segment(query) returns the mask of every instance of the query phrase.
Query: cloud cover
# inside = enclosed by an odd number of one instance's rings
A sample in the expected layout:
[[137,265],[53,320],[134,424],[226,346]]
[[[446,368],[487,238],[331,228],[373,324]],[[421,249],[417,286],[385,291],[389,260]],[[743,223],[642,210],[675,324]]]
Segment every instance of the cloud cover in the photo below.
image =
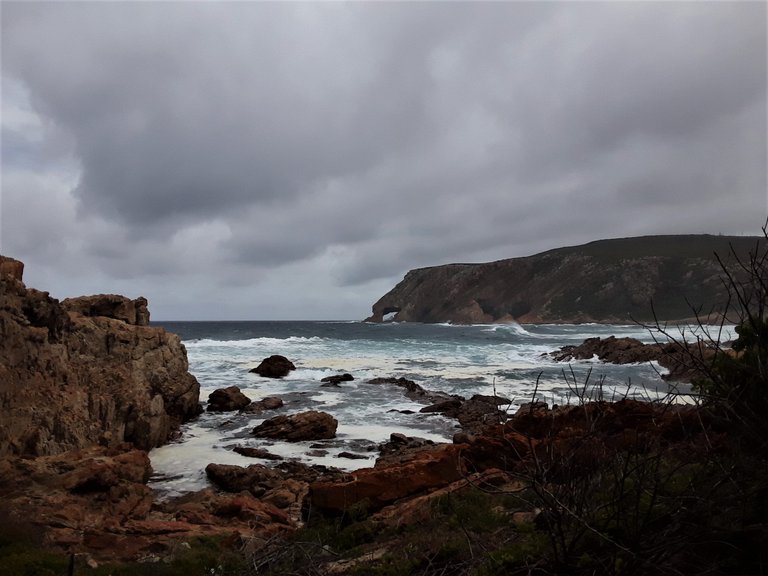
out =
[[96,291],[148,296],[155,319],[363,318],[372,303],[410,268],[456,261],[480,261],[532,254],[541,250],[602,238],[661,233],[758,233],[768,214],[766,191],[766,6],[764,2],[478,3],[190,3],[2,2],[2,252],[27,262],[26,281],[61,297]]

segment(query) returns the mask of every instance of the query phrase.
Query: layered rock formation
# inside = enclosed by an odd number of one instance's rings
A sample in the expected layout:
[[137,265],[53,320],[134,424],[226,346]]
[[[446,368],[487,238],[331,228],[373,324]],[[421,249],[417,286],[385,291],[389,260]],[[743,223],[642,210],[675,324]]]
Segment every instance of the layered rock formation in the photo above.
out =
[[654,236],[597,241],[581,246],[556,249],[536,255],[481,264],[453,264],[413,270],[394,288],[373,305],[369,321],[382,322],[385,318],[396,321],[473,323],[511,322],[528,323],[578,323],[585,322],[622,323],[654,320],[654,312],[659,320],[683,320],[693,317],[692,306],[707,315],[728,300],[721,278],[722,271],[715,254],[728,261],[731,248],[742,258],[766,240],[755,237],[689,235],[685,236]]
[[199,413],[199,384],[188,371],[186,352],[178,336],[150,326],[146,300],[110,295],[93,296],[59,301],[40,291],[26,287],[22,281],[23,263],[0,256],[0,457],[50,455],[100,444],[112,446],[127,442],[146,450],[166,442],[182,422]]

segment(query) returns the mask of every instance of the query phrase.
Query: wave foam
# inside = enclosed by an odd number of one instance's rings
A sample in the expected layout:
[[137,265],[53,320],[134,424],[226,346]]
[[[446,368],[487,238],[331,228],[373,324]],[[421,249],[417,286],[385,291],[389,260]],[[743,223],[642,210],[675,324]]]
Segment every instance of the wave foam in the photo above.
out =
[[200,339],[185,341],[184,343],[187,348],[200,348],[205,347],[228,348],[249,348],[258,347],[264,345],[276,345],[318,343],[326,342],[327,339],[315,336],[311,337],[306,337],[290,336],[292,337],[281,338],[263,337],[241,340],[228,340]]

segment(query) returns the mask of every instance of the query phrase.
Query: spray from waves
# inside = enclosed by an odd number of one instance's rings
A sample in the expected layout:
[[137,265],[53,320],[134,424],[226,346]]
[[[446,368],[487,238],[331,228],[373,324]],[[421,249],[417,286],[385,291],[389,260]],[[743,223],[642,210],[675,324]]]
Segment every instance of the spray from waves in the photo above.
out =
[[541,338],[545,336],[531,332],[518,323],[515,322],[505,323],[506,324],[483,325],[483,331],[486,332],[505,333],[519,335],[528,338]]

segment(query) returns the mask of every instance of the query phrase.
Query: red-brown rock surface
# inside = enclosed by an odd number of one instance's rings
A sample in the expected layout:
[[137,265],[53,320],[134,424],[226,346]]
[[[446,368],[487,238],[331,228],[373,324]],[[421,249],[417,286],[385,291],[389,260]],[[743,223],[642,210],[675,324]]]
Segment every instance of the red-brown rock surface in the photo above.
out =
[[271,503],[248,494],[217,494],[211,490],[205,490],[163,503],[154,502],[152,490],[145,485],[151,470],[146,452],[133,449],[127,444],[110,448],[97,447],[30,459],[13,458],[0,462],[0,489],[5,522],[38,529],[44,545],[66,552],[86,552],[99,561],[132,561],[153,556],[160,557],[170,554],[178,543],[199,536],[223,536],[235,544],[255,536],[267,537],[295,526],[288,513]]
[[340,513],[356,505],[363,503],[370,510],[375,510],[404,498],[426,493],[446,486],[462,478],[466,475],[460,459],[462,445],[442,445],[414,454],[413,458],[406,462],[380,467],[358,470],[352,473],[349,481],[317,482],[311,484],[309,497],[313,508],[327,512]]
[[68,300],[66,305],[40,291],[27,288],[20,279],[22,267],[3,257],[0,278],[0,458],[12,455],[47,455],[100,444],[115,445],[128,441],[140,448],[148,449],[166,442],[183,421],[199,413],[199,384],[188,371],[186,352],[179,338],[163,329],[142,325],[148,318],[145,298],[133,300],[110,295]]
[[95,317],[106,317],[120,320],[128,324],[143,326],[149,325],[149,312],[147,307],[148,303],[146,299],[142,297],[132,300],[124,296],[111,294],[103,294],[64,299],[61,303],[67,310],[84,316]]

